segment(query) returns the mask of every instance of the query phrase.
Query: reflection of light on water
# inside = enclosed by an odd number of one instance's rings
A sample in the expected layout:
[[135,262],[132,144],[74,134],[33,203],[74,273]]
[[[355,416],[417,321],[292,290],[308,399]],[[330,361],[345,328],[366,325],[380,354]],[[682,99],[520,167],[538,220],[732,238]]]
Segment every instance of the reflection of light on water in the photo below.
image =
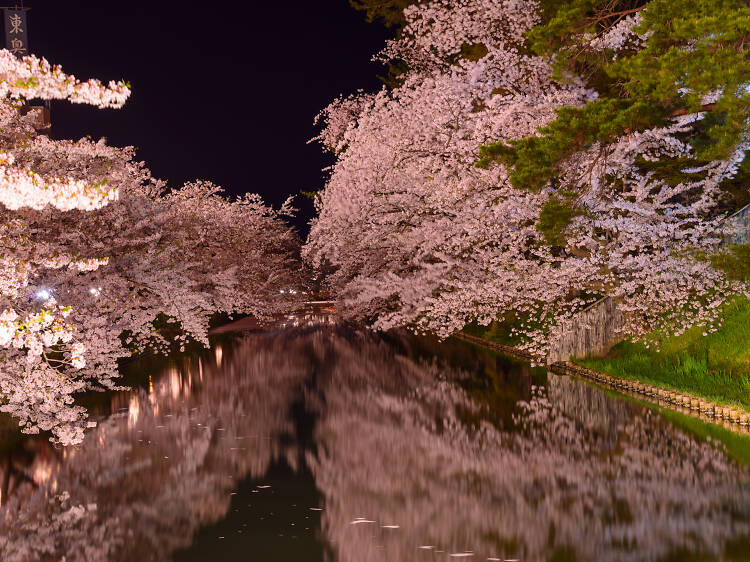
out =
[[177,399],[181,393],[181,382],[180,377],[178,371],[174,368],[170,368],[167,374],[166,381],[170,393],[173,399]]
[[132,427],[137,424],[140,414],[140,405],[138,397],[135,395],[131,397],[129,403],[128,426]]
[[217,345],[215,352],[215,354],[217,366],[221,366],[222,359],[223,355],[223,351],[220,345]]
[[149,381],[148,398],[149,402],[152,406],[152,409],[155,416],[158,412],[157,396],[155,392],[153,383],[151,375],[149,375]]

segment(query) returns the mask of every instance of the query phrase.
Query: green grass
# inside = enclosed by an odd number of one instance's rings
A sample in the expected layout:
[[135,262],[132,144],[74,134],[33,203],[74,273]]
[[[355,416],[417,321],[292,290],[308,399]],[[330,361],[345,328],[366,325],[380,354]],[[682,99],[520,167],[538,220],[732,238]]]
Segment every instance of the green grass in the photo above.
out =
[[622,342],[613,347],[607,357],[575,359],[575,362],[614,376],[633,379],[690,393],[722,404],[739,405],[750,411],[750,301],[744,298],[738,298],[724,306],[723,325],[716,332],[703,336],[704,328],[696,327],[677,337],[666,338],[662,341],[659,353],[638,343]]

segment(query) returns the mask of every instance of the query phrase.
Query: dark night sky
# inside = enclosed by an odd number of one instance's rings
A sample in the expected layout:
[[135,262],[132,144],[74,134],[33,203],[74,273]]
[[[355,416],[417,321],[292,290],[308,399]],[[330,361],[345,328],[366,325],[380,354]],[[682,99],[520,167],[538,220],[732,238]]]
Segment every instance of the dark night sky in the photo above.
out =
[[[230,193],[259,192],[267,202],[277,206],[290,194],[319,189],[324,183],[322,168],[332,161],[317,145],[305,143],[317,133],[311,122],[316,114],[339,94],[379,88],[380,67],[369,60],[387,38],[389,32],[378,24],[367,24],[362,14],[353,10],[346,0],[309,0],[291,3],[243,1],[199,4],[172,1],[136,0],[127,2],[27,0],[30,52],[43,56],[79,78],[129,79],[134,92],[122,110],[102,110],[55,101],[52,108],[53,137],[77,139],[87,134],[96,139],[105,136],[113,146],[138,146],[137,158],[145,161],[155,176],[168,180],[173,187],[193,179],[208,179],[222,186]],[[312,203],[300,195],[295,204],[303,210],[297,225],[302,227],[313,214]]]

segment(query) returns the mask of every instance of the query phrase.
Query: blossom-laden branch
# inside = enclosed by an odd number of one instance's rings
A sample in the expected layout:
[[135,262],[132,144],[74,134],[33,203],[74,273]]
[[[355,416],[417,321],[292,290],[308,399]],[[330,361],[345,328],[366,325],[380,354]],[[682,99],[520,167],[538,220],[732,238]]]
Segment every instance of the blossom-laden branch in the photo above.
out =
[[106,85],[95,79],[82,82],[72,75],[64,73],[60,66],[52,65],[45,59],[31,55],[18,58],[5,48],[0,53],[0,97],[10,99],[63,99],[71,102],[91,105],[101,108],[121,108],[130,95],[130,89],[126,83],[111,81]]
[[48,205],[64,211],[73,209],[90,210],[98,209],[117,198],[118,193],[116,189],[107,189],[105,185],[97,184],[88,184],[82,180],[61,180],[56,178],[46,181],[33,171],[24,169],[16,169],[12,167],[14,159],[12,154],[0,153],[0,204],[11,210],[15,210],[25,207],[39,210]]

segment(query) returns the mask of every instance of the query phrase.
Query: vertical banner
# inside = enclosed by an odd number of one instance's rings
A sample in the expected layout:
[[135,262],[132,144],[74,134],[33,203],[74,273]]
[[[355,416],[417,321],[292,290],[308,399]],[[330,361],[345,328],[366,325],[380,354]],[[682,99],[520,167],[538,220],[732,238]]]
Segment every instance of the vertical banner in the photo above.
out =
[[18,57],[23,56],[28,54],[27,26],[26,25],[26,11],[22,9],[3,8],[5,30],[6,48]]

